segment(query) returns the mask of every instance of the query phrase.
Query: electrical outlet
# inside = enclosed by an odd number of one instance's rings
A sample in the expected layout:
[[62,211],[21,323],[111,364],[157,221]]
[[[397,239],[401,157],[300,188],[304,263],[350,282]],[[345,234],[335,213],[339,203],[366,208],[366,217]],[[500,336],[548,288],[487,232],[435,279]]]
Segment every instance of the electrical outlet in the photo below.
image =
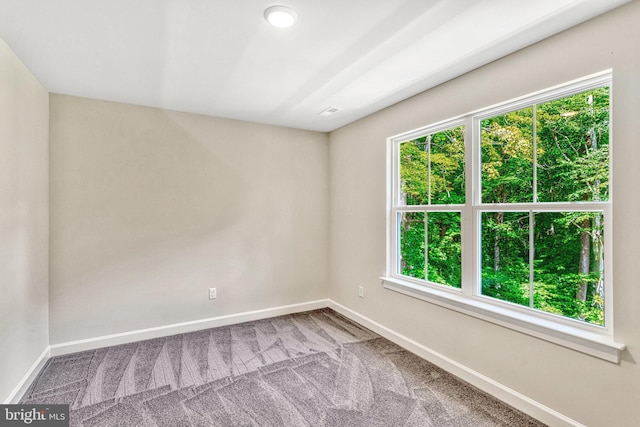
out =
[[358,289],[358,294],[360,298],[364,298],[364,288],[363,286],[359,286]]
[[216,299],[217,297],[217,292],[216,288],[209,288],[209,299]]

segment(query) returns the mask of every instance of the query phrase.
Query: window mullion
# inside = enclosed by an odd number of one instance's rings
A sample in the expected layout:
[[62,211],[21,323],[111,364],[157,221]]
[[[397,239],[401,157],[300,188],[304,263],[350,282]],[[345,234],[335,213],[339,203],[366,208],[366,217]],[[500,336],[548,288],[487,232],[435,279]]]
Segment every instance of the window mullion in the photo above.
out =
[[431,205],[431,197],[432,193],[431,182],[431,178],[432,174],[431,169],[431,135],[428,135],[427,138],[426,143],[427,159],[428,173],[427,171],[428,188],[427,193],[428,201],[427,205]]
[[529,307],[534,309],[534,262],[535,252],[534,239],[535,235],[534,231],[535,225],[535,218],[533,210],[529,210]]
[[532,158],[533,180],[533,201],[534,203],[538,202],[537,187],[537,122],[537,103],[532,106]]
[[479,253],[478,249],[479,245],[479,230],[477,224],[477,215],[474,208],[476,202],[477,192],[476,188],[479,176],[479,148],[479,135],[478,122],[474,120],[472,116],[468,116],[465,120],[465,157],[467,160],[465,163],[465,198],[466,202],[461,216],[462,248],[462,292],[467,295],[472,296],[478,294],[477,285],[479,282]]
[[429,261],[429,238],[428,221],[429,211],[424,211],[424,246],[425,244],[424,251],[424,279],[428,281]]

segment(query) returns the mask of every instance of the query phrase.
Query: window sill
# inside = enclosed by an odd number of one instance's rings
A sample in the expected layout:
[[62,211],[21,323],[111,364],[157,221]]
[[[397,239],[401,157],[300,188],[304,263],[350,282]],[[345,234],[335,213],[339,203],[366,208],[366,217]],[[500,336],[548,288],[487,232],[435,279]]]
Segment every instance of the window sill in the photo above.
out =
[[626,349],[625,345],[614,341],[607,336],[575,327],[544,319],[540,317],[519,312],[455,292],[422,286],[398,278],[380,277],[385,288],[477,318],[523,333],[617,364],[620,363],[621,353]]

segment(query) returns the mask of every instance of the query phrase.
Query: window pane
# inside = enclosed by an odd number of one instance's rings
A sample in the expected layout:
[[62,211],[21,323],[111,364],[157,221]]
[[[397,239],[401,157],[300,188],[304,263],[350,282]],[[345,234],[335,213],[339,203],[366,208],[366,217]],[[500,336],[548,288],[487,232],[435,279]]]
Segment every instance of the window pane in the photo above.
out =
[[482,294],[502,300],[526,306],[530,306],[530,278],[529,255],[529,212],[484,212],[481,216],[481,240]]
[[456,212],[427,212],[428,224],[428,275],[427,279],[432,282],[459,288],[461,287],[461,218],[460,213]]
[[459,204],[465,203],[464,172],[464,126],[431,134],[400,144],[401,205]]
[[482,203],[500,203],[533,202],[533,108],[527,108],[491,118],[481,121],[482,183]]
[[400,261],[398,266],[400,274],[407,276],[423,279],[425,278],[425,231],[425,213],[421,212],[406,212],[398,214],[399,231],[400,241]]
[[535,214],[535,226],[534,243],[535,247],[534,268],[534,308],[600,325],[604,325],[603,240],[603,213],[583,212],[557,213],[545,212]]
[[591,201],[608,200],[609,154],[609,87],[604,87],[538,105],[536,113],[537,123],[538,165],[538,200],[542,202]]
[[[461,216],[459,212],[406,212],[399,214],[401,255],[400,274],[426,280],[435,283],[460,288],[461,284]],[[425,237],[425,222],[427,226],[427,233]]]

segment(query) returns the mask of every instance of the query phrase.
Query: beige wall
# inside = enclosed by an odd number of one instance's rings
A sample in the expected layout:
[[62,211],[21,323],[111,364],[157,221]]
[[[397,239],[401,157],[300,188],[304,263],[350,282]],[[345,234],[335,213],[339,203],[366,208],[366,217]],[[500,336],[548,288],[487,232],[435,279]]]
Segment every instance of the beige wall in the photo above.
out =
[[[326,298],[328,291],[328,134],[318,133],[52,94],[50,140],[51,162],[51,277],[50,282],[51,344]],[[208,300],[208,287],[217,287],[218,299]]]
[[[330,135],[331,195],[330,297],[349,308],[551,408],[588,426],[636,426],[640,417],[640,266],[640,206],[638,188],[640,181],[640,142],[638,128],[640,113],[640,1],[623,7],[336,131]],[[384,289],[378,280],[385,268],[386,138],[393,135],[587,75],[608,68],[614,69],[613,103],[614,119],[613,163],[615,319],[616,340],[628,344],[622,363],[617,365]],[[365,298],[358,298],[357,285],[365,285]]]
[[0,399],[5,400],[48,345],[48,108],[48,93],[12,52],[4,42],[0,40],[0,349]]

